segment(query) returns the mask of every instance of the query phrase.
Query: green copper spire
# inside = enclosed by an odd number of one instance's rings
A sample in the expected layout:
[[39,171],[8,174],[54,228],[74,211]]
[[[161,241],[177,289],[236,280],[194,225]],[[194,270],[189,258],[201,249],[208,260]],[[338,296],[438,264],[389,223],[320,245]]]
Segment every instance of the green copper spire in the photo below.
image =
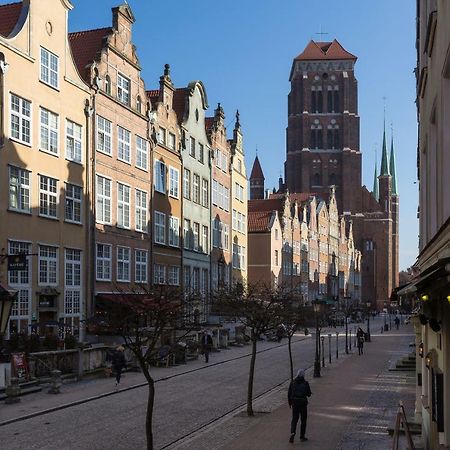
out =
[[389,162],[390,173],[392,177],[392,194],[397,195],[397,187],[396,174],[396,170],[395,165],[396,167],[395,158],[394,146],[393,139],[393,135],[392,133],[391,142],[391,146]]
[[377,164],[375,160],[374,178],[372,194],[377,202],[379,201],[379,185],[377,171]]
[[384,125],[383,137],[382,156],[381,165],[380,176],[388,176],[390,175],[389,171],[387,155],[386,141],[386,137],[385,124]]

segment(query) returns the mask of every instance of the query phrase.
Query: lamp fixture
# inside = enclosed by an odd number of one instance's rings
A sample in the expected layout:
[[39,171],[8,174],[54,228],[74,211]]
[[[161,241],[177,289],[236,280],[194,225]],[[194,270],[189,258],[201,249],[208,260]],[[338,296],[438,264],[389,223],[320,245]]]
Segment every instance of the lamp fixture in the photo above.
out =
[[423,294],[421,297],[421,300],[425,302],[429,300],[429,296],[427,294]]

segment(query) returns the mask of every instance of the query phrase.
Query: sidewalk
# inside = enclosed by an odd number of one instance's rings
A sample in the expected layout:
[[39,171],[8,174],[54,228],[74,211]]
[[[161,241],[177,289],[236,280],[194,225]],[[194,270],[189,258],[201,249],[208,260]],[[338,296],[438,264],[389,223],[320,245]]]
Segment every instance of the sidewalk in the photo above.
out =
[[402,326],[399,331],[393,331],[380,334],[372,334],[372,342],[365,345],[364,355],[360,356],[354,353],[343,358],[322,370],[322,377],[313,379],[311,370],[307,370],[307,378],[310,383],[313,394],[310,401],[307,432],[308,442],[300,443],[298,432],[294,444],[288,443],[291,412],[287,405],[287,385],[277,392],[256,403],[256,411],[263,412],[250,419],[241,413],[183,443],[173,448],[182,449],[196,448],[198,450],[206,449],[241,450],[279,450],[297,448],[307,448],[311,450],[346,450],[363,449],[378,450],[390,447],[392,441],[385,428],[393,425],[399,399],[403,400],[407,415],[412,416],[414,412],[414,372],[389,372],[389,366],[400,357],[410,352],[409,343],[414,340],[411,326]]
[[[22,396],[19,403],[10,405],[0,402],[0,427],[4,422],[39,413],[49,409],[60,409],[75,403],[81,403],[92,399],[116,394],[114,378],[92,378],[81,381],[63,384],[60,395],[47,394],[48,386],[42,384],[43,390],[38,393]],[[190,361],[185,365],[174,366],[167,368],[152,368],[152,373],[156,382],[214,365],[221,364],[234,359],[247,357],[251,352],[251,345],[246,345],[242,347],[233,347],[210,354],[210,361],[207,366],[200,354],[199,359]],[[121,388],[119,392],[137,387],[147,382],[141,372],[125,372],[122,377]],[[288,345],[285,338],[281,343],[262,341],[258,343],[258,352],[264,352],[282,345]],[[299,342],[312,337],[310,336],[299,336],[294,337],[293,342]]]

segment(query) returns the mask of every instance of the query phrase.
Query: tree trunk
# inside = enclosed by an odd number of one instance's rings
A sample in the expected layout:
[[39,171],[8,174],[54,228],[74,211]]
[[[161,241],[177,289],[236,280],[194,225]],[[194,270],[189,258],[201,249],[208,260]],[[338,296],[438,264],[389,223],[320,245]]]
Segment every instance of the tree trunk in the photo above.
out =
[[254,416],[252,401],[253,401],[253,388],[254,374],[256,355],[257,337],[253,330],[251,334],[252,346],[252,354],[250,364],[250,368],[248,382],[247,405],[247,416]]
[[153,378],[149,376],[147,379],[149,388],[148,393],[148,399],[146,417],[146,428],[147,446],[147,450],[153,450],[153,433],[152,429],[153,413],[154,403],[155,389],[154,382]]
[[293,371],[294,373],[293,364],[292,349],[291,345],[292,341],[292,336],[289,332],[288,337],[288,350],[289,354],[290,370],[290,378],[292,382],[293,380]]

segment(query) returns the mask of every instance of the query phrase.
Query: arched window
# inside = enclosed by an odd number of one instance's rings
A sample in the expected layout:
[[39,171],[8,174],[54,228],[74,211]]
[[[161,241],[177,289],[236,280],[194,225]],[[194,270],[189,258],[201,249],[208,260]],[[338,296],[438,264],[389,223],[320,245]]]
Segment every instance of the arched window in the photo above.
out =
[[328,149],[332,149],[333,147],[333,130],[329,129],[327,131],[327,147]]
[[321,186],[321,177],[319,173],[315,173],[313,176],[313,186]]
[[311,112],[314,113],[322,113],[323,111],[323,97],[321,88],[320,86],[318,87],[313,87],[311,93]]
[[140,114],[142,111],[142,103],[141,98],[138,94],[136,101],[136,109]]
[[105,80],[105,92],[110,95],[111,95],[111,81],[109,75],[106,75]]
[[335,173],[331,173],[329,177],[329,185],[336,185],[337,183],[337,178]]
[[339,98],[339,87],[337,86],[328,86],[327,95],[327,112],[330,113],[336,113],[340,111]]
[[310,140],[310,148],[313,149],[323,149],[323,131],[321,125],[314,125],[311,127]]

